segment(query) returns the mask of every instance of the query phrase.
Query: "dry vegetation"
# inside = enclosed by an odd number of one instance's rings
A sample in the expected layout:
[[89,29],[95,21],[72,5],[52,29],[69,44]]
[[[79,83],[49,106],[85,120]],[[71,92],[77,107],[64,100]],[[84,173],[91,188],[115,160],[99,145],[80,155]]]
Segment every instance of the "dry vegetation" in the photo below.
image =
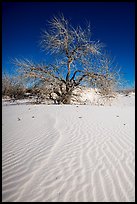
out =
[[9,74],[4,74],[2,78],[2,96],[5,97],[7,96],[11,98],[12,99],[20,99],[24,97],[24,92],[25,94],[26,89],[21,81],[18,77],[7,75]]
[[[62,14],[59,18],[54,17],[49,24],[51,29],[43,32],[41,40],[41,47],[46,51],[50,53],[56,60],[51,64],[41,63],[37,64],[27,59],[22,60],[18,59],[15,59],[14,62],[21,76],[29,81],[33,79],[34,85],[31,91],[33,95],[37,95],[37,103],[46,98],[55,102],[53,103],[64,104],[70,104],[73,96],[74,98],[74,90],[83,85],[89,86],[98,89],[101,96],[109,98],[109,97],[114,96],[114,91],[117,83],[120,77],[120,72],[114,64],[113,60],[109,57],[103,49],[103,44],[98,41],[91,41],[91,35],[90,24],[83,30],[79,25],[75,28],[70,25],[67,19],[66,20]],[[18,94],[12,94],[12,84],[10,80],[10,90],[7,90],[4,84],[6,82],[6,78],[3,78],[3,90],[3,94],[8,94],[14,96],[15,98],[21,94],[18,93],[25,90],[20,87],[14,85],[14,91],[16,90]]]

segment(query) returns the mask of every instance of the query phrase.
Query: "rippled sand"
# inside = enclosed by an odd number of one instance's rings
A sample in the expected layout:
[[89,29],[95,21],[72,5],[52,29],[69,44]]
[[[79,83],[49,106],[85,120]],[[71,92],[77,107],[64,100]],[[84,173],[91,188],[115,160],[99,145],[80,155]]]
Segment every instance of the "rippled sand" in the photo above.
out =
[[117,201],[124,202],[128,201],[135,202],[135,111],[135,106],[103,106],[99,107],[95,106],[79,105],[18,105],[11,105],[2,107],[2,123],[2,201],[5,202],[44,202],[53,201],[58,202],[60,201],[65,202],[70,201],[77,202],[84,201],[93,202],[102,201],[115,202]]

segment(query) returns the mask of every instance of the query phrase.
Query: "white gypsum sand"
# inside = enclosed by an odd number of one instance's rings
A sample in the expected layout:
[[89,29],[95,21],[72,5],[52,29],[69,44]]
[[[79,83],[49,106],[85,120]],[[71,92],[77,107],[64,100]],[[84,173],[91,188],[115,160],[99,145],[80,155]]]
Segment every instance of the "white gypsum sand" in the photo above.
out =
[[110,106],[72,105],[15,105],[3,106],[2,111],[2,202],[37,202],[35,201],[43,202],[53,201],[58,202],[75,201],[88,201],[113,202],[117,201],[122,202],[135,202],[135,114],[135,108],[133,104],[133,96],[129,97],[124,97],[124,103],[120,102],[122,95],[119,99],[119,105],[115,103],[114,105]]

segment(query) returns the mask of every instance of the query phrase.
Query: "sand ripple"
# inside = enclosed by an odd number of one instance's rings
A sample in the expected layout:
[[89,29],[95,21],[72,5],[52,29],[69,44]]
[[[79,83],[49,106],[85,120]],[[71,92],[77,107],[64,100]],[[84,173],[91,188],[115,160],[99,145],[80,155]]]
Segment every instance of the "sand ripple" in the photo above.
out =
[[[83,106],[79,107],[73,106],[40,106],[24,106],[21,108],[17,106],[11,107],[4,107],[3,112],[3,137],[2,150],[3,154],[2,185],[2,196],[3,202],[60,202],[110,202],[135,202],[135,157],[134,153],[135,148],[134,127],[134,107],[124,109],[119,107],[99,107]],[[19,116],[22,121],[16,121]],[[118,112],[119,118],[116,117]]]

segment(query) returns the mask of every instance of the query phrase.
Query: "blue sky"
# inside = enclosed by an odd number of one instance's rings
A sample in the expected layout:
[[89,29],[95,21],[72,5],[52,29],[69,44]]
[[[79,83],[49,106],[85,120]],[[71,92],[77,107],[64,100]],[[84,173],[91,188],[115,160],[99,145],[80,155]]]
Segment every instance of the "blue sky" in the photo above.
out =
[[3,2],[2,7],[2,70],[6,70],[10,73],[14,73],[14,68],[10,61],[14,58],[26,58],[31,59],[37,61],[41,61],[46,60],[46,54],[40,49],[39,42],[40,38],[42,29],[47,29],[47,21],[51,19],[53,15],[57,15],[59,12],[63,13],[66,18],[70,19],[70,23],[74,26],[80,25],[83,26],[86,20],[91,22],[92,40],[99,40],[105,44],[108,51],[111,51],[111,56],[115,57],[118,64],[122,69],[125,74],[126,79],[130,81],[128,82],[132,85],[135,79],[135,4],[126,2],[95,2],[54,2],[50,3],[46,2],[15,2],[7,3]]

